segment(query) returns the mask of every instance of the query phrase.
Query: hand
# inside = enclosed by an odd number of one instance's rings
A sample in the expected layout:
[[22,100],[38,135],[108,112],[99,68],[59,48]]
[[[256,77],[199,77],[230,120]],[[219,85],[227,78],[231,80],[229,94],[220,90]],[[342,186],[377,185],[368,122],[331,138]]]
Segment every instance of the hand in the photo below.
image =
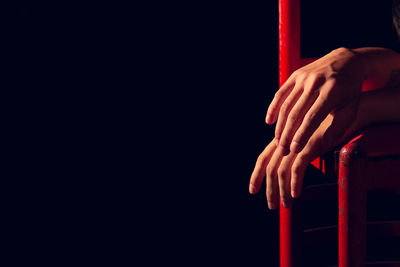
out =
[[339,140],[327,140],[326,137],[337,125],[342,118],[335,117],[334,115],[329,114],[314,133],[302,151],[297,154],[292,152],[284,156],[278,150],[275,140],[270,142],[258,158],[250,180],[249,190],[252,195],[259,191],[264,178],[266,176],[266,192],[269,209],[277,209],[279,202],[279,194],[285,208],[291,206],[291,199],[299,197],[301,193],[303,177],[308,164],[318,156],[330,150],[342,140],[354,132],[358,126],[358,121],[356,120],[352,123],[344,135]]
[[365,77],[365,73],[363,67],[363,63],[357,54],[346,48],[340,48],[333,51],[327,55],[296,71],[292,74],[283,86],[279,89],[269,107],[266,118],[266,123],[271,124],[278,120],[276,126],[275,137],[278,149],[282,155],[287,155],[290,151],[298,153],[303,149],[311,137],[322,121],[331,113],[335,118],[335,126],[325,133],[325,138],[330,144],[343,135],[345,131],[356,117],[361,90],[362,83]]

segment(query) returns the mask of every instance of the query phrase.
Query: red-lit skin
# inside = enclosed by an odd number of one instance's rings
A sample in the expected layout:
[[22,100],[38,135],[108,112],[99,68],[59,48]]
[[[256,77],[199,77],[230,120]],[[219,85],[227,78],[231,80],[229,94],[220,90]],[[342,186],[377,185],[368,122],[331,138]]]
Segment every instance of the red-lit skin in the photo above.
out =
[[[334,99],[327,99],[326,104],[319,106],[324,108],[316,109],[319,113],[319,117],[309,115],[304,119],[310,108],[310,101],[305,101],[308,105],[303,104],[302,111],[291,118],[297,117],[297,121],[293,123],[294,127],[288,130],[284,123],[295,105],[289,106],[279,124],[277,131],[281,143],[280,154],[288,153],[293,136],[301,135],[302,140],[293,139],[301,144],[297,148],[294,144],[291,148],[298,153],[307,142],[306,148],[311,153],[318,154],[317,148],[312,146],[308,140],[310,136],[318,136],[318,132],[323,130],[324,123],[319,127],[319,122],[327,119],[320,112],[335,114],[330,112],[326,112],[330,100],[331,111],[341,110],[337,107],[348,109],[352,111],[361,110],[369,113],[365,121],[360,120],[358,128],[371,123],[382,121],[383,117],[386,121],[400,121],[399,109],[400,97],[398,92],[370,94],[363,94],[358,108],[350,108],[353,103],[357,104],[357,99],[360,95],[356,88],[350,89],[354,98],[349,100],[344,89],[341,94],[345,101],[336,100],[339,105],[335,107]],[[341,72],[341,66],[348,70],[357,67],[353,71],[359,74],[354,77],[369,76],[373,81],[368,88],[363,84],[363,91],[383,87],[392,69],[399,69],[399,55],[390,50],[379,48],[361,48],[350,51],[343,48],[332,52],[330,56],[320,60],[313,66],[318,70],[323,70],[323,64],[328,71],[322,78],[329,76],[329,71]],[[287,82],[293,71],[309,63],[312,59],[300,59],[300,0],[279,0],[279,82],[281,89]],[[297,227],[298,213],[294,210],[281,207],[280,212],[280,266],[299,266],[299,255],[298,244],[294,239],[298,231]],[[321,73],[314,73],[309,69],[293,79],[285,96],[281,100],[274,98],[275,102],[284,102],[286,98],[295,88],[303,94],[306,84],[313,86],[313,78],[318,78],[320,85],[314,88],[319,92],[307,95],[318,100],[322,86],[327,79],[321,79]],[[266,168],[270,165],[270,161],[275,152],[276,145],[272,141],[260,156],[252,175],[249,190],[254,193],[259,191],[259,187],[264,177]],[[270,124],[277,120],[280,109],[279,105],[274,104],[268,110],[266,121]],[[297,127],[311,117],[317,117],[318,122],[313,122],[307,133],[300,134]],[[288,186],[292,183],[290,175],[285,178],[268,184],[282,184],[285,192],[290,192]],[[275,192],[267,187],[267,191],[275,198],[279,196],[275,186]],[[286,173],[291,175],[294,164],[286,167]],[[341,263],[348,261],[342,252],[342,258],[338,265],[345,266]],[[325,94],[329,96],[329,91],[336,87],[325,87]],[[341,252],[346,248],[340,243],[339,247]],[[330,132],[339,135],[339,129]],[[343,120],[342,125],[347,123],[351,120]],[[297,94],[298,99],[307,99]],[[342,58],[336,57],[332,54],[339,54]],[[269,169],[282,169],[276,166]],[[343,64],[335,64],[335,60],[340,62]],[[293,155],[295,162],[298,155]],[[298,183],[300,190],[302,183]],[[282,141],[282,133],[285,134]],[[359,85],[355,80],[354,84]],[[312,132],[317,129],[317,133]]]
[[339,139],[328,142],[324,136],[329,130],[336,128],[335,115],[329,114],[313,134],[304,148],[299,154],[292,152],[285,156],[277,149],[276,140],[272,140],[259,156],[250,179],[249,191],[253,194],[258,193],[265,176],[266,178],[266,191],[269,209],[277,209],[280,195],[282,202],[285,207],[290,207],[291,197],[296,198],[301,194],[302,182],[305,170],[308,164],[316,157],[330,150],[342,140],[346,138],[355,131],[368,125],[380,122],[400,122],[400,87],[393,88],[383,88],[379,90],[371,91],[362,93],[355,118],[345,133]]
[[279,196],[281,196],[282,204],[286,207],[290,206],[291,197],[298,197],[301,193],[300,191],[305,170],[307,166],[314,158],[333,147],[337,143],[328,144],[323,142],[323,137],[332,122],[333,116],[329,115],[315,132],[304,149],[298,154],[291,152],[287,156],[283,156],[277,149],[275,139],[270,142],[259,156],[250,180],[250,193],[254,194],[258,192],[265,177],[266,177],[268,207],[275,210],[279,204]]
[[360,98],[362,84],[365,79],[372,76],[385,83],[394,69],[400,69],[400,55],[392,50],[374,47],[356,49],[338,48],[325,56],[293,72],[277,92],[268,109],[266,121],[269,125],[277,121],[275,133],[275,138],[279,144],[278,148],[284,156],[290,151],[299,153],[303,148],[320,123],[333,111],[338,121],[337,127],[328,133],[324,138],[336,140],[338,136],[342,136],[345,131],[354,119]]
[[[277,93],[269,108],[267,122],[271,123],[277,119],[278,115],[274,110],[280,109],[275,138],[260,155],[252,175],[249,188],[250,193],[257,193],[264,177],[266,175],[268,205],[271,210],[278,207],[280,194],[283,203],[287,208],[292,197],[298,197],[300,193],[304,171],[309,163],[318,156],[334,147],[342,139],[360,127],[370,124],[383,121],[396,122],[400,121],[399,106],[400,101],[398,84],[391,90],[380,90],[361,93],[361,87],[364,80],[372,77],[375,82],[375,86],[381,87],[385,85],[393,71],[400,68],[400,55],[390,50],[382,48],[362,48],[351,50],[344,48],[339,48],[325,56],[301,68],[292,74],[282,86],[280,92],[287,91],[285,97],[283,93]],[[299,143],[300,147],[290,150],[282,147],[282,143],[290,144],[288,137],[293,135],[288,132],[294,131],[295,127],[299,127],[293,139]],[[282,61],[281,75],[288,68],[294,68],[283,64],[287,61]],[[289,99],[293,99],[294,104],[282,104]],[[290,107],[289,112],[283,112],[282,106]],[[287,49],[298,49],[298,47],[283,47]],[[289,122],[285,121],[284,116],[289,116]],[[301,92],[293,98],[294,92]],[[334,106],[341,103],[339,108]],[[296,136],[302,136],[299,140]],[[315,115],[306,116],[311,113]],[[297,122],[292,118],[296,117]],[[310,103],[305,105],[305,101]],[[323,123],[318,122],[322,119]],[[295,116],[291,116],[294,112]]]

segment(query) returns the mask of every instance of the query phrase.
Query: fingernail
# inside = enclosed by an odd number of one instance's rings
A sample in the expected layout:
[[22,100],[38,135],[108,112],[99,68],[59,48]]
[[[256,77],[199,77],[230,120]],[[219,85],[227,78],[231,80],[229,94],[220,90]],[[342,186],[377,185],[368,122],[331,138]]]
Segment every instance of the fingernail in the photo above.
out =
[[300,144],[298,142],[294,141],[291,143],[290,151],[291,149],[291,152],[297,153],[300,151],[298,151],[300,147]]
[[271,115],[269,114],[268,113],[266,117],[266,121],[269,125],[271,122]]
[[300,190],[293,190],[291,193],[292,197],[294,198],[298,198],[299,197],[301,193]]
[[275,203],[271,202],[268,202],[269,209],[272,210],[276,209],[276,207]]
[[283,200],[282,199],[282,203],[284,207],[284,208],[288,208],[288,207],[287,203]]
[[250,194],[254,194],[256,191],[256,187],[252,184],[249,185],[249,190]]

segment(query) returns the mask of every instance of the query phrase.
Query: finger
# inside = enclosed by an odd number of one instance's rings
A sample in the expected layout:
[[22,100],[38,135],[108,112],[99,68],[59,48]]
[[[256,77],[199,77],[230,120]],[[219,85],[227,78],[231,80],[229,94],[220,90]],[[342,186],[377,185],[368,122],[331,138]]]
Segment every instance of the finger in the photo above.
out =
[[[290,151],[295,153],[299,153],[304,147],[307,143],[309,139],[321,123],[332,110],[333,106],[333,101],[325,93],[321,93],[306,114],[300,126],[294,135],[294,136],[290,145]],[[327,82],[323,87],[331,87],[333,86],[332,82]]]
[[[286,123],[287,117],[291,110],[301,96],[303,91],[299,88],[294,88],[290,95],[287,98],[281,106],[278,118],[278,121],[275,130],[275,138],[279,143],[281,136],[282,132]],[[285,155],[288,153],[282,153]]]
[[298,154],[293,163],[291,170],[291,194],[293,198],[297,198],[301,195],[302,187],[304,176],[305,171],[309,163],[317,157],[321,153],[321,149],[322,139],[318,138],[312,138],[307,144],[305,148]]
[[276,146],[274,141],[273,141],[268,145],[267,145],[263,152],[260,154],[256,162],[255,166],[251,175],[249,186],[249,190],[250,194],[256,194],[259,190],[263,181],[265,174],[266,167],[272,156],[275,150]]
[[296,157],[296,154],[292,153],[287,156],[283,158],[278,169],[278,176],[279,190],[281,198],[282,203],[285,208],[287,208],[291,206],[291,195],[290,191],[291,171],[291,167],[293,162]]
[[334,112],[334,116],[331,125],[327,129],[324,134],[323,139],[324,140],[323,147],[324,147],[322,153],[326,152],[333,147],[343,140],[343,138],[346,138],[345,134],[351,124],[352,124],[357,112],[357,104],[348,105],[342,109]]
[[279,191],[277,177],[277,170],[281,161],[282,157],[280,153],[274,153],[271,159],[266,168],[266,179],[267,183],[266,192],[268,203],[268,207],[272,210],[277,208],[279,203]]
[[290,146],[293,136],[300,126],[303,120],[305,115],[314,103],[318,96],[318,91],[314,90],[305,90],[305,91],[298,100],[292,109],[287,118],[286,123],[283,128],[284,128],[280,139],[279,146],[288,154],[290,150]]
[[297,198],[301,195],[302,189],[303,180],[305,171],[308,163],[306,159],[300,156],[297,156],[292,166],[291,173],[291,195],[293,198]]
[[267,124],[274,124],[277,119],[280,108],[283,103],[287,97],[291,92],[295,85],[295,80],[293,75],[289,77],[289,78],[275,94],[275,95],[271,103],[268,108],[267,114],[265,119]]

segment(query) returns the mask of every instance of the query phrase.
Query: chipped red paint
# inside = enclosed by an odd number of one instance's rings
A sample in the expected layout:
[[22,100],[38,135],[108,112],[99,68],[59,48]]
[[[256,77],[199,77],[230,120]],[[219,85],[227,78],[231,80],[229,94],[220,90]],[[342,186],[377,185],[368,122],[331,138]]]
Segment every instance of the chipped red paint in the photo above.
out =
[[350,143],[341,149],[339,157],[339,161],[338,184],[339,188],[338,189],[339,195],[338,206],[339,234],[339,256],[340,260],[339,263],[339,267],[345,267],[347,261],[341,257],[348,250],[347,243],[348,245],[347,238],[348,238],[346,226],[348,225],[348,211],[347,207],[348,199],[348,168],[351,154],[355,147],[355,143]]
[[[362,237],[365,235],[363,226],[365,226],[366,214],[364,211],[366,204],[366,200],[365,196],[366,192],[363,180],[363,176],[360,170],[365,161],[362,161],[362,153],[360,150],[360,145],[357,141],[363,136],[359,135],[342,148],[339,155],[338,178],[338,229],[339,251],[339,267],[362,266],[363,262],[365,263],[365,243]],[[353,243],[355,237],[359,238]]]

